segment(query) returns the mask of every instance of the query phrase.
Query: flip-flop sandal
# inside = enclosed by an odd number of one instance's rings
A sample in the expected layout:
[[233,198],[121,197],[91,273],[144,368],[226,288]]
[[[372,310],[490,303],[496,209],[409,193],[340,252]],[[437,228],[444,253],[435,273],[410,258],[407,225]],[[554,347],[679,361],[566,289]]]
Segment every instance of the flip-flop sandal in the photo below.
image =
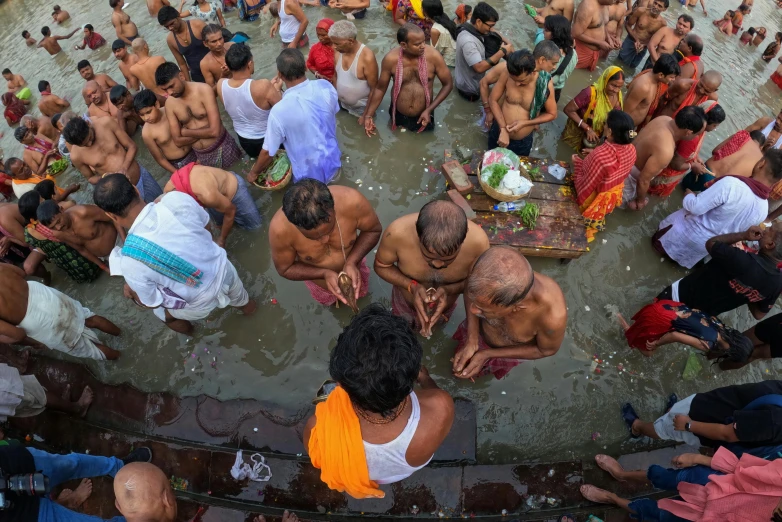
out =
[[622,417],[630,432],[631,438],[639,438],[640,436],[633,433],[632,426],[635,420],[639,419],[639,417],[635,411],[632,405],[628,402],[623,405],[621,409]]
[[668,397],[668,399],[665,412],[668,413],[677,402],[679,402],[678,396],[674,393]]

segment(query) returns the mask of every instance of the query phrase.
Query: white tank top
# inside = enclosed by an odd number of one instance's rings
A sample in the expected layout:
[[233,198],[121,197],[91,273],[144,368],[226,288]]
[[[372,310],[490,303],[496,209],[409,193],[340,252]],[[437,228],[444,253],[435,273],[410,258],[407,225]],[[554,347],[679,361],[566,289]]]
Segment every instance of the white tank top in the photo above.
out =
[[[773,120],[762,130],[763,134],[767,139],[770,134],[776,122],[777,121]],[[779,149],[782,145],[782,133],[779,138],[772,148]]]
[[282,42],[285,43],[289,43],[293,41],[300,27],[300,23],[294,16],[290,15],[285,12],[285,0],[280,0],[279,14],[280,20],[279,34]]
[[222,82],[221,90],[224,106],[233,121],[234,130],[242,137],[248,139],[259,139],[265,137],[270,110],[264,110],[257,106],[252,98],[251,91],[251,85],[252,79],[246,79],[238,88],[230,87],[228,78]]
[[401,434],[394,440],[384,444],[373,444],[363,441],[370,479],[379,484],[388,484],[400,481],[408,477],[418,470],[426,466],[431,460],[419,467],[411,467],[406,460],[406,453],[416,431],[420,420],[420,406],[416,395],[413,391],[410,395],[412,406],[412,412],[405,428]]
[[360,56],[365,46],[362,43],[348,70],[343,69],[342,53],[338,53],[336,68],[337,78],[336,87],[340,104],[354,116],[361,116],[367,104],[370,88],[366,80],[362,80],[357,77],[357,68]]

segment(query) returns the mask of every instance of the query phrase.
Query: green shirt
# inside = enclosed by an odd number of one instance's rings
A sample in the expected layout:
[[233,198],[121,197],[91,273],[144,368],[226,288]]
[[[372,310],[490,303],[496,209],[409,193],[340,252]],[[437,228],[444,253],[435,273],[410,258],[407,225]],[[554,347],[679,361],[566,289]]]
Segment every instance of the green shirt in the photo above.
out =
[[71,247],[61,242],[57,242],[45,239],[38,239],[31,234],[26,227],[24,233],[26,241],[30,248],[38,250],[46,255],[48,259],[65,272],[75,281],[81,283],[90,282],[97,278],[101,270],[96,264],[88,260]]
[[[553,86],[555,90],[561,90],[564,86],[567,79],[575,69],[578,59],[577,53],[575,49],[573,49],[573,55],[570,61],[565,69],[561,75],[552,76]],[[557,63],[555,70],[555,72],[558,68],[562,59],[564,59],[564,55]]]

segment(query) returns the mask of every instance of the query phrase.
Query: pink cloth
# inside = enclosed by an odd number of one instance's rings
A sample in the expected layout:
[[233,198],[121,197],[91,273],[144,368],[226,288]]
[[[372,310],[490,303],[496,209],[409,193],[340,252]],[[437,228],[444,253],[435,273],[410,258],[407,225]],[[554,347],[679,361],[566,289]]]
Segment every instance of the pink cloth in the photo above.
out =
[[[396,130],[396,122],[395,120],[397,99],[400,93],[403,82],[403,53],[400,47],[395,74],[392,95],[391,111],[392,117],[392,130]],[[418,75],[425,92],[425,100],[427,109],[430,104],[430,94],[428,84],[428,65],[423,53],[418,60]]]
[[[321,304],[327,306],[332,306],[337,302],[337,298],[329,291],[323,288],[311,281],[303,281],[314,299]],[[366,296],[368,292],[369,278],[370,271],[366,263],[366,259],[363,259],[359,265],[359,269],[361,277],[361,283],[359,295],[360,298]]]
[[[417,314],[414,308],[406,301],[401,288],[393,285],[391,298],[392,312],[396,316],[402,317],[409,323],[414,331],[421,331],[421,324],[419,323]],[[449,308],[443,311],[442,316],[444,322],[448,322],[454,311],[457,305],[458,299]]]
[[705,486],[681,482],[677,488],[683,500],[662,499],[658,503],[658,507],[684,519],[700,522],[768,522],[782,497],[782,460],[767,461],[745,453],[740,459],[727,449],[720,447],[712,459],[712,468],[727,474],[722,476],[712,475]]
[[[523,362],[519,359],[499,358],[491,358],[485,364],[479,375],[480,376],[486,375],[492,373],[497,380],[501,379],[509,373],[511,369]],[[454,352],[454,355],[458,354],[465,346],[467,339],[467,322],[466,318],[459,326],[452,338],[459,342]],[[486,344],[482,336],[479,333],[479,351],[491,348]]]

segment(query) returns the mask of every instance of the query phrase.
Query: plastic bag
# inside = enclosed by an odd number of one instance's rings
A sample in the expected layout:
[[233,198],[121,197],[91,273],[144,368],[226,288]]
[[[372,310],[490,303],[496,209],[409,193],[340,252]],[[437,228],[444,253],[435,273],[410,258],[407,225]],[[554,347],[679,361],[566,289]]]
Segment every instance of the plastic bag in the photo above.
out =
[[566,169],[559,165],[551,165],[548,169],[549,174],[555,178],[560,181],[564,179],[567,173]]
[[[262,482],[269,481],[272,477],[272,473],[269,466],[265,462],[265,458],[261,455],[257,453],[251,456],[252,468],[249,464],[244,463],[242,450],[238,450],[234,465],[229,472],[235,480],[243,480],[248,478],[253,481]],[[266,473],[262,473],[265,468]]]
[[702,365],[700,361],[700,356],[692,351],[689,356],[686,363],[682,376],[683,380],[692,380],[696,378],[702,369]]
[[482,164],[482,169],[495,163],[501,163],[507,166],[509,170],[518,170],[520,162],[520,157],[508,149],[499,147],[484,153]]

